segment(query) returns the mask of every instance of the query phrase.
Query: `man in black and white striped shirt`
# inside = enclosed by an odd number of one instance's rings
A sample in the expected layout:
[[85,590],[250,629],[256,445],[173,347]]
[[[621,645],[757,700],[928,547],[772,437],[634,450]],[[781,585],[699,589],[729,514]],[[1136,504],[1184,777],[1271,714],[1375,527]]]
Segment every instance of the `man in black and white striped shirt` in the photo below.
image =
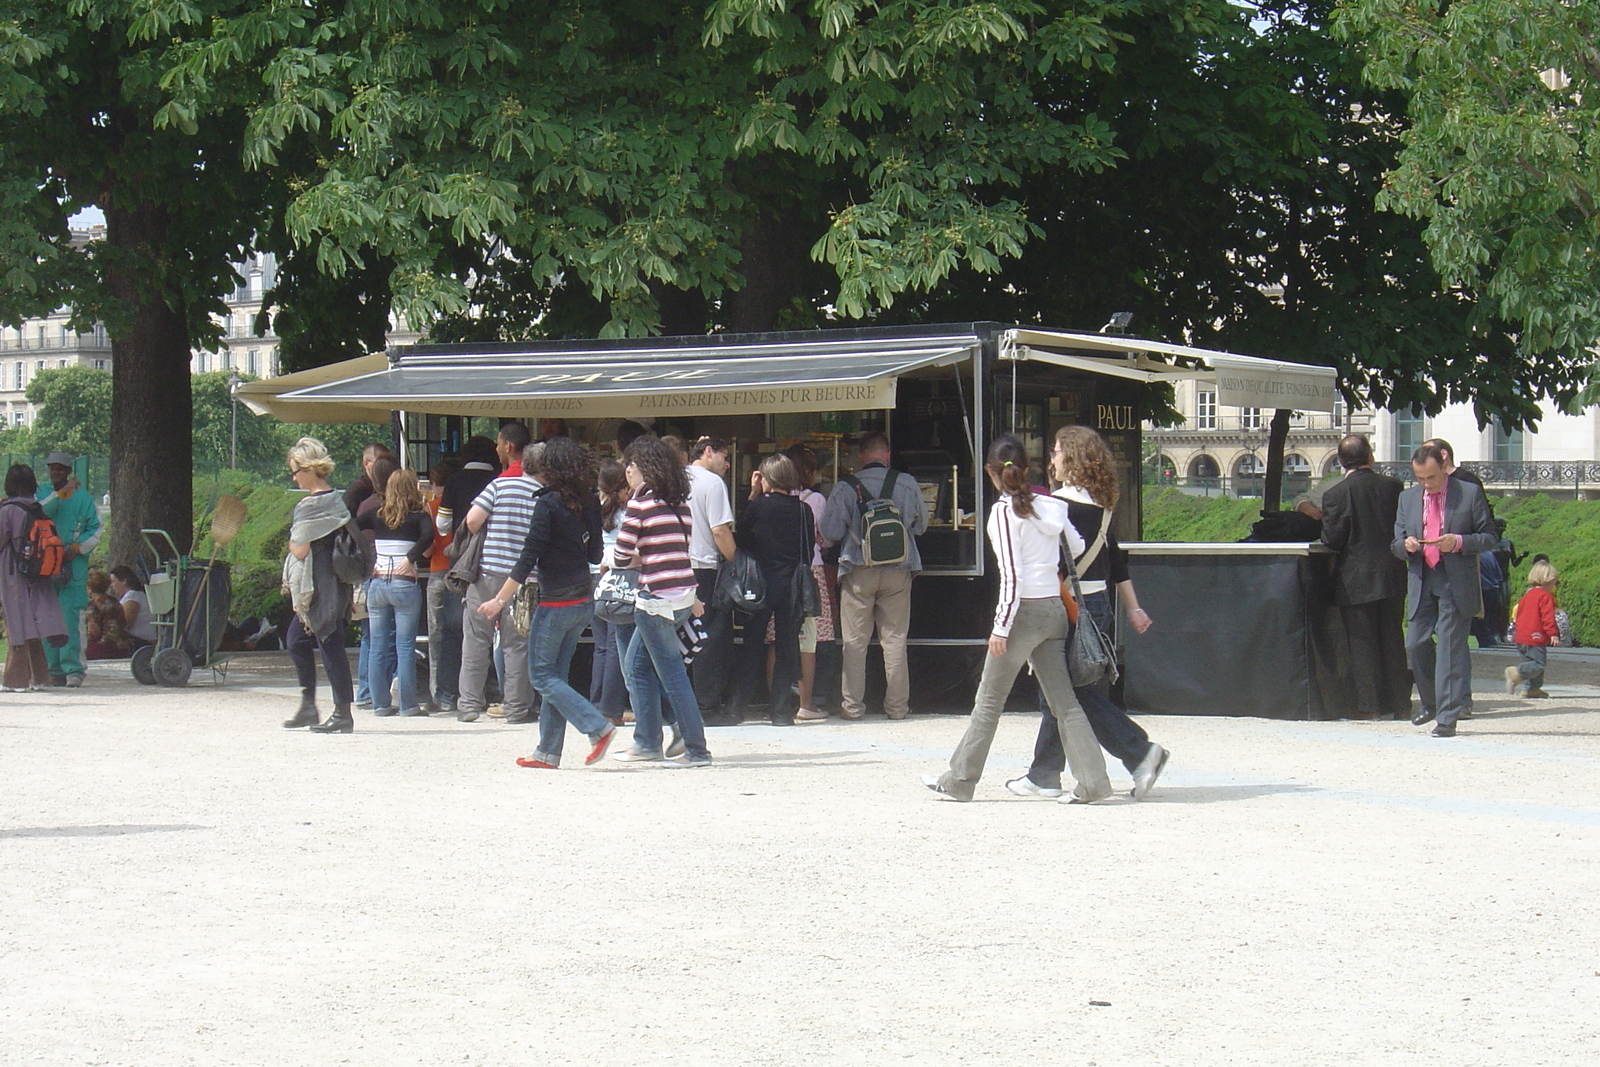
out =
[[[495,630],[498,626],[504,665],[503,681],[505,721],[512,724],[538,721],[536,699],[528,673],[527,636],[518,634],[510,622],[509,603],[499,599],[499,590],[515,567],[526,540],[540,483],[535,479],[538,445],[530,445],[528,430],[522,423],[508,423],[501,429],[496,449],[509,466],[514,458],[520,460],[519,469],[490,481],[474,501],[465,519],[468,530],[486,529],[478,579],[467,590],[464,598],[461,672],[459,682],[458,719],[473,722],[486,709],[485,682],[493,660]],[[500,601],[500,613],[488,619],[477,609],[489,601]]]

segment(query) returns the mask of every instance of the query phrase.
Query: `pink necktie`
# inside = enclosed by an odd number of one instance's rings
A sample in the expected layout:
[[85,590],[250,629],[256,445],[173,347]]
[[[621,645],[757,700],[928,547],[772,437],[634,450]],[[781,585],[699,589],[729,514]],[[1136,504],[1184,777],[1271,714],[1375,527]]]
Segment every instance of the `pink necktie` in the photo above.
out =
[[[1424,541],[1435,541],[1441,536],[1443,521],[1443,493],[1425,493],[1424,526]],[[1433,568],[1439,565],[1441,558],[1440,548],[1435,544],[1425,544],[1423,551],[1425,561],[1428,567]]]

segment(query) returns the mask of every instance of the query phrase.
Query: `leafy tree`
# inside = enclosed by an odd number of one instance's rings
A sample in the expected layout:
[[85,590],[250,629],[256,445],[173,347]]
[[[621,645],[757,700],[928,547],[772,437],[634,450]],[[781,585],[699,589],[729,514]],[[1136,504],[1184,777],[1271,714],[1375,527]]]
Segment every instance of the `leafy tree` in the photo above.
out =
[[1011,0],[960,6],[932,0],[888,0],[878,3],[701,0],[666,6],[644,0],[507,5],[487,1],[449,5],[346,4],[337,15],[258,32],[258,12],[214,21],[210,43],[193,43],[167,79],[177,108],[201,109],[216,78],[258,66],[287,71],[251,111],[243,155],[269,163],[313,141],[327,166],[295,194],[284,219],[286,236],[338,278],[387,262],[394,299],[413,313],[461,315],[476,303],[474,285],[496,286],[503,271],[518,276],[545,333],[635,334],[664,329],[758,329],[819,319],[824,303],[854,317],[940,284],[959,268],[989,270],[1019,250],[1030,228],[1017,191],[1024,175],[1055,175],[1110,165],[1120,156],[1096,115],[1058,100],[1045,107],[1031,91],[1048,75],[1062,78],[1112,61],[1116,40],[1102,20],[1121,11],[1169,14],[1167,3],[1102,0],[1069,4]]
[[25,396],[35,407],[35,416],[31,431],[31,444],[38,451],[65,451],[80,455],[105,456],[110,454],[112,396],[112,376],[110,372],[82,366],[37,371],[26,387]]
[[[250,461],[282,458],[283,427],[275,418],[254,416],[246,407],[238,410],[236,424],[234,404],[229,387],[230,371],[219,371],[191,375],[191,392],[193,403],[192,447],[196,466],[222,466],[228,464],[233,452],[235,425],[237,430],[237,453],[239,458]],[[247,376],[240,376],[242,381],[255,380]]]
[[[272,35],[271,21],[293,22],[300,8],[268,2],[108,0],[0,0],[0,214],[0,256],[9,268],[0,278],[0,320],[9,321],[70,305],[75,326],[104,321],[113,345],[111,489],[117,504],[107,550],[115,562],[136,552],[140,527],[169,528],[185,540],[192,523],[188,480],[191,463],[189,368],[191,345],[215,346],[218,329],[209,316],[224,309],[220,298],[239,281],[232,269],[280,200],[284,173],[246,166],[239,149],[245,128],[245,109],[260,93],[262,69],[217,71],[204,92],[175,102],[164,83],[177,55],[212,42],[212,18],[226,14],[262,17],[258,32]],[[82,253],[70,245],[66,219],[90,203],[106,214],[106,239]]]
[[1374,85],[1407,93],[1405,145],[1385,176],[1379,204],[1425,223],[1424,237],[1434,265],[1448,284],[1480,295],[1482,309],[1517,324],[1519,346],[1526,355],[1585,365],[1587,351],[1600,341],[1600,280],[1592,264],[1600,236],[1600,160],[1593,137],[1600,113],[1600,12],[1593,3],[1559,0],[1467,0],[1420,4],[1402,0],[1350,0],[1334,29],[1365,47],[1367,77]]

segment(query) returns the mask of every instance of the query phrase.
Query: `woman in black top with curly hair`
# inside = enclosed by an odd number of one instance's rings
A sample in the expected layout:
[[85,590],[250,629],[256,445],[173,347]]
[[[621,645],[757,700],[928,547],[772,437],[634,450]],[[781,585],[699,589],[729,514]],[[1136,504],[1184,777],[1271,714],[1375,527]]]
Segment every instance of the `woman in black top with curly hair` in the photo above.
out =
[[571,686],[567,675],[580,636],[593,617],[591,565],[600,563],[602,549],[601,508],[594,492],[592,455],[572,438],[554,437],[545,444],[538,474],[544,487],[537,496],[523,550],[496,599],[478,609],[486,615],[498,613],[523,582],[536,573],[540,603],[532,613],[527,648],[530,682],[544,699],[540,722],[540,746],[530,758],[518,758],[518,766],[556,770],[562,755],[565,727],[568,722],[588,736],[592,746],[584,761],[589,766],[604,756],[616,729],[585,696]]

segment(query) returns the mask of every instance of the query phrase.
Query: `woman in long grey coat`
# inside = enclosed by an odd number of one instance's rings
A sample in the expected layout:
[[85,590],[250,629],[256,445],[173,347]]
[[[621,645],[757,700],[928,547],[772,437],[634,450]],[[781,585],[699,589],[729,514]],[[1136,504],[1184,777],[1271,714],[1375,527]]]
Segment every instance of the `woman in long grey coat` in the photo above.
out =
[[44,648],[46,642],[57,648],[66,645],[66,625],[53,583],[49,577],[28,578],[17,572],[14,546],[26,538],[34,518],[42,514],[36,499],[38,484],[34,471],[25,464],[10,466],[4,481],[5,499],[0,504],[0,554],[6,557],[0,567],[0,604],[4,611],[9,646],[4,671],[3,691],[41,690],[49,686],[49,673]]

